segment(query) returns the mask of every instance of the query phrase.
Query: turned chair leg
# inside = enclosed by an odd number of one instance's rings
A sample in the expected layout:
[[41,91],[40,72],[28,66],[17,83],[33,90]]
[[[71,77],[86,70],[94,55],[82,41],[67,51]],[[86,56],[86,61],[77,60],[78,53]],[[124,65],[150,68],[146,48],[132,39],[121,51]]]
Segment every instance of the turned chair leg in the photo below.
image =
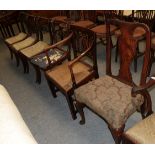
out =
[[75,107],[74,106],[72,97],[68,94],[66,94],[66,97],[67,101],[70,111],[73,121],[74,120],[77,118],[76,113]]
[[108,127],[116,144],[120,144],[122,141],[122,136],[124,131],[125,125],[124,125],[120,128],[116,130],[117,129],[112,128],[110,125]]
[[81,117],[81,119],[79,123],[80,123],[80,125],[86,124],[85,123],[85,117],[83,109],[84,108],[84,104],[81,103],[77,101],[75,101],[75,104],[76,108],[79,113]]

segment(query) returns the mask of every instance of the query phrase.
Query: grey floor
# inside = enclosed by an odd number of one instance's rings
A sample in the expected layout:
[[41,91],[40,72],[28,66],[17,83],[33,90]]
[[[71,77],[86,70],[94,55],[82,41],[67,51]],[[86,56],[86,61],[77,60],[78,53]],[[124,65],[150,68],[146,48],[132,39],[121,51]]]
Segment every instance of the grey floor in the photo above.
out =
[[[15,62],[15,60],[11,61],[9,51],[5,44],[0,39],[0,83],[6,87],[8,91],[14,102],[18,108],[22,116],[38,143],[52,143],[50,144],[58,143],[60,144],[65,143],[69,144],[76,143],[85,143],[89,144],[94,143],[94,144],[103,143],[114,143],[111,135],[106,125],[102,119],[97,116],[87,109],[85,109],[86,123],[85,125],[79,125],[79,114],[77,120],[73,121],[71,118],[68,107],[66,101],[64,97],[61,93],[58,93],[58,98],[54,99],[51,94],[45,79],[43,75],[42,85],[35,84],[35,73],[32,67],[30,67],[30,74],[23,74],[23,69],[21,64],[17,69]],[[105,74],[105,50],[102,45],[98,45],[97,49],[99,74],[101,76]],[[127,120],[126,129],[132,126],[141,119],[140,113],[136,113]],[[138,72],[136,73],[133,72],[133,64],[131,67],[133,74],[134,80],[137,81],[140,74],[140,70],[142,62],[140,58],[138,64]],[[155,89],[150,90],[153,103],[153,110],[155,110]],[[113,59],[113,72],[117,73],[118,63],[115,63]],[[155,71],[153,65],[152,72]]]

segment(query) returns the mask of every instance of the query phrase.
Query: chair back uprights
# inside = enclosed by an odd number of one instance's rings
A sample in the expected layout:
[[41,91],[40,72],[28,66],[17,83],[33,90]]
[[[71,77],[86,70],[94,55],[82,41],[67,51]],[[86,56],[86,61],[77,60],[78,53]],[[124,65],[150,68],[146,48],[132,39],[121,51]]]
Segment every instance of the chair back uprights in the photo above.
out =
[[134,30],[135,32],[136,28],[140,28],[144,29],[145,33],[146,41],[146,45],[144,55],[142,70],[140,80],[140,85],[145,84],[148,76],[148,71],[150,63],[151,54],[150,47],[150,30],[148,26],[144,24],[140,23],[136,23],[126,22],[118,20],[107,20],[107,30],[106,37],[107,41],[106,52],[106,74],[107,74],[114,77],[115,76],[113,74],[112,76],[111,65],[111,51],[112,49],[110,41],[110,24],[115,25],[120,28],[120,34],[118,37],[118,47],[120,58],[120,66],[118,75],[116,76],[115,77],[121,81],[125,82],[125,83],[133,86],[134,85],[135,85],[133,81],[132,76],[130,69],[130,66],[133,60],[136,53],[137,44],[138,40],[134,36]]
[[155,21],[155,10],[135,10],[137,11],[132,11],[132,21],[141,22],[139,23],[144,23],[149,26],[150,30],[152,31]]
[[89,60],[93,66],[93,68],[97,73],[98,76],[97,62],[96,47],[96,36],[94,32],[89,29],[84,28],[77,26],[71,25],[70,27],[73,32],[73,36],[72,45],[74,57],[75,58],[82,53],[87,52],[85,54],[86,62],[89,58]]

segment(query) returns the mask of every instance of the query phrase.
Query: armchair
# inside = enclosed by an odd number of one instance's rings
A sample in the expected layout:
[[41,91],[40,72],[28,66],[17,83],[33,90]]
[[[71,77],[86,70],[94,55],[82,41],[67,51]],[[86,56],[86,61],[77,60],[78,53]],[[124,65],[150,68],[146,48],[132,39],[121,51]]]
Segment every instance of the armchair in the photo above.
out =
[[[148,27],[144,24],[127,22],[118,20],[108,20],[106,27],[106,42],[107,40],[106,49],[106,75],[84,85],[74,90],[75,98],[75,105],[81,117],[80,124],[84,124],[85,120],[83,108],[87,107],[104,119],[108,126],[114,139],[115,143],[120,143],[122,140],[122,136],[125,126],[127,120],[135,111],[140,111],[143,118],[146,117],[152,113],[151,99],[149,94],[147,90],[143,91],[140,91],[140,93],[134,97],[131,94],[132,88],[138,85],[133,81],[132,76],[130,69],[131,62],[132,62],[136,53],[136,49],[138,41],[134,36],[136,28],[138,27],[142,28],[145,32],[146,38],[146,48],[144,54],[144,59],[140,78],[140,82],[139,86],[143,87],[146,83],[150,64],[151,53],[150,48],[150,31]],[[121,34],[118,38],[118,50],[120,57],[120,66],[119,70],[118,75],[113,75],[111,68],[111,51],[112,47],[110,37],[110,24],[117,26],[120,30]]]
[[[72,97],[73,93],[73,89],[78,87],[84,84],[93,79],[98,77],[97,63],[96,56],[96,48],[95,44],[96,42],[95,33],[88,29],[72,25],[71,24],[71,29],[73,33],[73,35],[71,39],[72,43],[73,51],[77,51],[77,46],[80,40],[82,46],[80,49],[79,56],[68,62],[68,61],[65,62],[53,68],[46,71],[45,74],[48,83],[50,88],[54,98],[55,96],[56,98],[56,92],[58,91],[62,92],[65,96],[73,119],[76,119],[76,110],[73,103],[73,99]],[[77,37],[77,34],[80,34],[81,37]]]

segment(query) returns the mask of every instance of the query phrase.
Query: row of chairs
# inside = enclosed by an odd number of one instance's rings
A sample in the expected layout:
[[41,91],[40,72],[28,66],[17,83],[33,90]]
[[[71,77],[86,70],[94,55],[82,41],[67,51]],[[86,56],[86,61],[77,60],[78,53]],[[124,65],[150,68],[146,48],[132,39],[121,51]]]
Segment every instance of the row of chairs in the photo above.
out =
[[[91,28],[93,27],[84,27],[80,25],[76,25],[77,21],[73,23],[69,20],[58,20],[58,18],[53,20],[45,18],[33,16],[22,12],[20,18],[23,23],[23,27],[26,26],[27,33],[20,32],[17,36],[5,39],[5,41],[11,52],[16,58],[22,61],[24,68],[24,72],[29,72],[28,63],[29,62],[34,65],[37,77],[37,82],[40,83],[40,69],[44,70],[44,73],[53,96],[56,97],[56,92],[61,91],[65,96],[73,119],[76,119],[77,112],[80,114],[81,118],[80,124],[84,124],[85,120],[83,108],[86,107],[90,109],[106,121],[116,143],[121,143],[126,121],[134,112],[139,111],[144,119],[152,113],[152,105],[151,98],[147,89],[155,83],[152,77],[147,83],[147,78],[149,75],[151,60],[151,35],[149,27],[143,24],[132,22],[124,22],[126,21],[116,19],[106,20],[105,28],[106,62],[106,75],[102,77],[99,77],[98,73],[96,51],[96,33]],[[143,54],[144,58],[140,80],[139,84],[134,83],[130,69],[130,63],[134,60],[137,50],[138,40],[136,35],[137,29],[142,31],[145,39],[145,49]],[[118,76],[112,74],[111,63],[111,58],[113,46],[111,40],[113,33],[117,36],[117,48],[120,59],[120,67]],[[43,31],[48,30],[52,42],[49,44],[43,41]],[[116,31],[112,33],[111,28],[116,27]],[[73,58],[70,56],[73,50]],[[32,37],[34,33],[37,37]]]

